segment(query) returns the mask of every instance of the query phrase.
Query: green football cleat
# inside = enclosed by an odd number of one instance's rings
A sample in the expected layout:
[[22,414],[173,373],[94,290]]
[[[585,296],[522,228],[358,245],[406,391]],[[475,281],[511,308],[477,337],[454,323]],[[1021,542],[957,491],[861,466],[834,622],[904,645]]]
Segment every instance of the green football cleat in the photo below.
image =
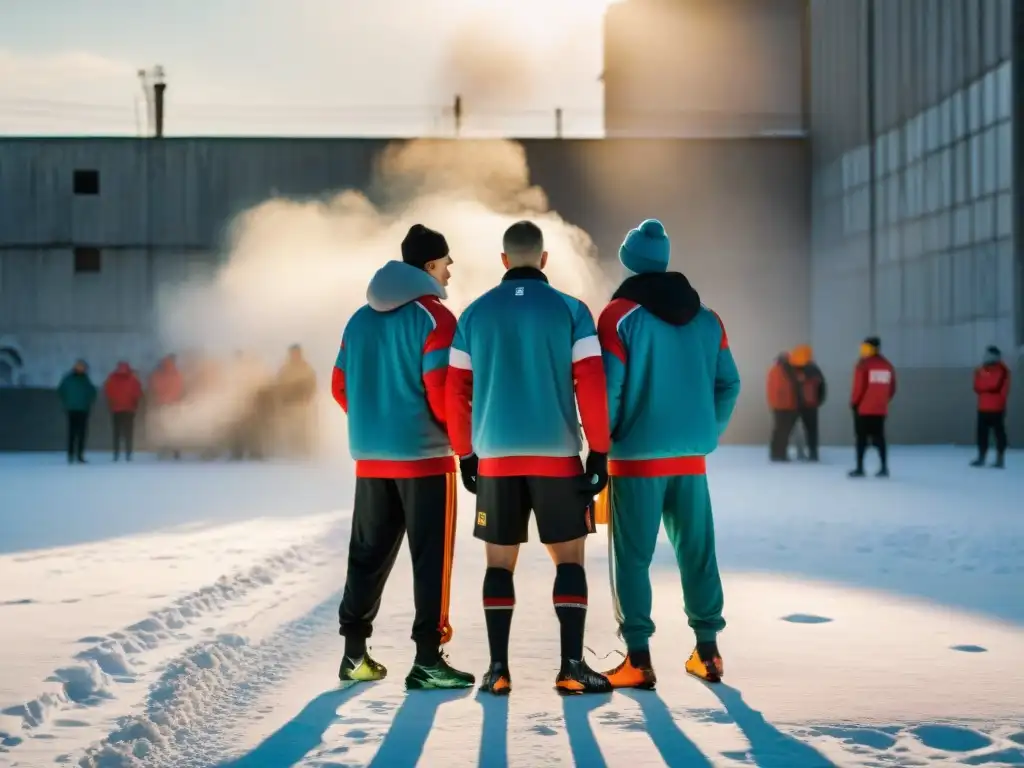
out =
[[366,654],[356,661],[344,656],[340,666],[338,676],[341,681],[360,682],[370,682],[383,680],[387,674],[387,669],[381,664]]
[[406,678],[406,690],[433,689],[458,689],[472,687],[476,681],[473,674],[458,670],[449,665],[443,654],[434,665],[426,665],[414,664]]

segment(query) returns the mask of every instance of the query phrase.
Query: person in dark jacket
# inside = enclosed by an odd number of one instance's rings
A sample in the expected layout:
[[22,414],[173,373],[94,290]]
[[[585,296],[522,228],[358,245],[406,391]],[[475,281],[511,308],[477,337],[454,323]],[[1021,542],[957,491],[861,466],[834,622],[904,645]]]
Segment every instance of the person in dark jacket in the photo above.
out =
[[67,451],[68,463],[85,463],[84,454],[89,416],[97,395],[97,389],[88,375],[88,366],[84,360],[78,360],[70,372],[65,375],[58,386],[58,394],[63,408],[67,415],[68,430]]
[[819,429],[818,411],[825,401],[827,391],[824,377],[820,369],[814,361],[812,348],[808,345],[800,345],[790,353],[789,360],[796,387],[799,420],[802,424],[807,447],[807,459],[812,462],[819,461]]
[[777,357],[767,376],[767,401],[773,417],[773,423],[770,447],[770,460],[774,462],[788,462],[788,446],[791,434],[798,417],[798,405],[797,388],[788,353],[782,352]]
[[104,382],[104,392],[112,418],[113,434],[113,457],[115,462],[119,460],[121,446],[124,446],[126,461],[132,461],[135,416],[144,395],[140,380],[127,362],[121,361]]
[[872,443],[878,449],[881,465],[877,477],[888,477],[887,446],[885,435],[885,424],[890,403],[896,392],[896,375],[894,367],[880,352],[881,343],[879,337],[869,337],[860,346],[860,359],[855,367],[850,403],[854,414],[856,443],[856,468],[849,473],[849,477],[864,477],[864,459],[868,442]]
[[976,467],[984,466],[989,446],[989,433],[994,431],[997,455],[994,467],[1002,469],[1005,465],[1005,453],[1007,446],[1005,419],[1011,380],[1010,370],[1003,361],[998,347],[990,346],[986,350],[982,366],[976,369],[974,376],[974,390],[978,397],[977,435],[978,458],[970,465]]

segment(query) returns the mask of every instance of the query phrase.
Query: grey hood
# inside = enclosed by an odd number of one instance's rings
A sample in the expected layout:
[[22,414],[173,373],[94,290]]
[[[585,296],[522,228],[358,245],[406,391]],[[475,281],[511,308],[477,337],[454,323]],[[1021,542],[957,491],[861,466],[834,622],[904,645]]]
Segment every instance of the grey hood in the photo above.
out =
[[443,299],[447,298],[445,289],[433,278],[421,269],[397,260],[393,260],[388,262],[375,273],[368,286],[366,296],[369,307],[378,312],[390,312],[420,297],[430,295]]

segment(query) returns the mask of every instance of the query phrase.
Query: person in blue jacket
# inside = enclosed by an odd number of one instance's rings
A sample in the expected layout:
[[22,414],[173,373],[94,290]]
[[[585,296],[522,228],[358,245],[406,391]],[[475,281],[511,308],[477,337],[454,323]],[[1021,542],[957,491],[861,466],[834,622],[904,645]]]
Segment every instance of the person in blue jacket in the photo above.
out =
[[[608,679],[589,668],[582,656],[588,593],[584,561],[586,536],[593,530],[593,499],[607,483],[608,415],[603,364],[593,316],[585,303],[550,286],[543,271],[548,259],[541,230],[530,221],[521,221],[510,226],[504,235],[502,261],[506,271],[501,283],[478,298],[460,316],[451,351],[447,390],[449,432],[467,489],[478,495],[474,535],[486,543],[487,568],[482,588],[491,663],[481,682],[483,691],[506,696],[512,687],[507,654],[515,601],[514,576],[520,545],[526,541],[532,510],[540,539],[557,567],[551,596],[560,626],[561,666],[554,685],[561,695],[611,691]],[[584,467],[577,407],[590,450]]]
[[58,387],[58,395],[67,416],[67,460],[69,464],[78,463],[82,464],[86,463],[84,456],[90,414],[97,397],[97,389],[89,377],[87,363],[81,359],[76,361],[72,369],[62,379]]
[[374,275],[367,290],[367,304],[354,313],[346,326],[332,376],[332,394],[347,415],[350,452],[355,461],[356,485],[345,589],[339,611],[340,634],[347,639],[338,677],[343,681],[370,681],[384,679],[387,670],[366,652],[385,585],[407,531],[412,558],[415,616],[412,631],[417,653],[405,683],[408,689],[472,687],[475,676],[450,667],[440,649],[452,636],[449,613],[456,516],[455,460],[446,432],[445,389],[449,351],[457,321],[442,303],[452,261],[444,235],[419,224],[411,227],[401,246],[402,261],[389,261]]
[[722,586],[717,563],[712,513],[705,462],[727,426],[739,394],[740,381],[724,326],[717,313],[703,305],[697,292],[682,273],[669,271],[670,241],[661,222],[650,218],[627,234],[618,255],[630,276],[621,284],[599,318],[598,326],[606,373],[612,443],[609,456],[610,538],[612,545],[613,587],[620,629],[629,653],[620,665],[606,674],[614,687],[652,688],[656,682],[648,643],[656,628],[651,618],[652,594],[649,572],[663,518],[681,573],[685,609],[697,643],[685,666],[687,672],[713,683],[720,681],[724,668],[716,637],[724,627]]

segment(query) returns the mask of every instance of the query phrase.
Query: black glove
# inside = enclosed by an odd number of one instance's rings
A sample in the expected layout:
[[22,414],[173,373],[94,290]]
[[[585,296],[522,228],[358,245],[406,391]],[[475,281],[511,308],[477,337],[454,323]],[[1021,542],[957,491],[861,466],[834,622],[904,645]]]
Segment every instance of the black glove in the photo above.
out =
[[477,490],[478,457],[474,452],[463,457],[460,457],[459,464],[462,482],[465,488],[471,493],[476,494]]
[[589,502],[605,488],[608,482],[608,454],[591,451],[588,455],[583,473],[580,477],[580,490],[587,498]]

